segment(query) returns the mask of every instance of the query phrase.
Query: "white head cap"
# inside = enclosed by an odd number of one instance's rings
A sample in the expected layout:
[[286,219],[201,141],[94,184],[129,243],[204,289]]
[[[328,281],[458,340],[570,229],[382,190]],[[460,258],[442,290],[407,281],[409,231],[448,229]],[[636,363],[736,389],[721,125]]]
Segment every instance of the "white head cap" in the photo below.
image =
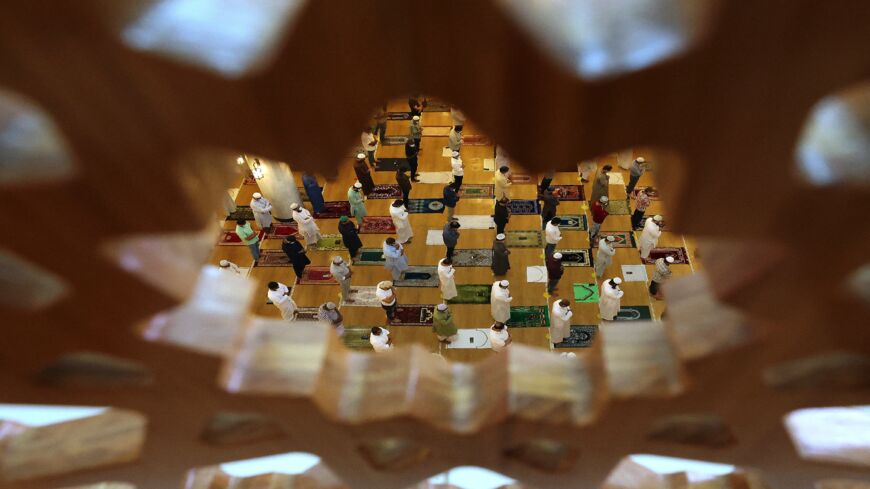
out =
[[342,263],[343,261],[342,257],[340,256],[335,256],[333,259],[333,263],[338,264]]
[[644,163],[645,161],[646,160],[642,157],[639,157],[634,160],[639,163]]
[[675,262],[675,258],[672,256],[667,256],[665,259],[666,262],[669,263],[673,263]]
[[453,151],[452,153],[452,157],[454,158],[458,158],[460,156],[460,152],[458,151]]
[[361,189],[362,188],[362,184],[359,182],[355,182],[353,185],[353,187],[357,189]]
[[420,116],[418,115],[414,115],[411,120],[418,121],[420,120]]
[[260,192],[256,192],[251,196],[255,199],[259,199],[262,198],[262,194]]
[[357,159],[365,159],[366,157],[367,156],[363,153],[358,153],[356,156]]
[[558,259],[562,259],[563,255],[561,253],[557,252],[553,254],[553,258]]
[[615,277],[611,280],[617,285],[622,283],[622,279],[619,277]]
[[336,308],[336,304],[333,302],[327,302],[325,305],[326,309],[327,309],[331,310]]
[[576,353],[572,352],[564,352],[560,354],[561,357],[566,358],[575,358],[577,357]]
[[615,236],[611,235],[609,235],[605,237],[608,242],[612,242],[616,240]]
[[505,234],[500,233],[496,235],[496,240],[502,240],[506,239],[506,238]]
[[448,306],[446,304],[442,303],[437,305],[437,310],[442,311],[443,311],[447,310]]
[[224,259],[219,262],[220,267],[224,267],[225,268],[230,266],[230,262],[228,260]]
[[295,203],[292,203],[290,207],[293,210],[295,210],[299,208],[300,207],[299,204]]
[[382,281],[378,283],[378,288],[384,289],[388,289],[392,287],[392,285],[393,285],[391,281]]
[[606,196],[601,196],[599,200],[603,203],[607,203],[609,200],[610,199]]
[[653,216],[653,221],[658,222],[662,221],[663,219],[664,218],[660,215],[657,215]]
[[509,285],[509,281],[507,280],[502,280],[499,282],[499,286],[503,288],[507,288]]

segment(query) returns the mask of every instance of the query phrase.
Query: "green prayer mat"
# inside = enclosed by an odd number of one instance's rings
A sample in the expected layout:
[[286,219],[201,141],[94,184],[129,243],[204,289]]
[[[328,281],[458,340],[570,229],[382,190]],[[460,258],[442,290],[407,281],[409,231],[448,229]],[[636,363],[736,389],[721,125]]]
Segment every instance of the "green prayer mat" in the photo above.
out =
[[584,348],[592,346],[598,327],[594,325],[570,325],[570,337],[560,343],[554,344],[554,348]]
[[599,291],[597,283],[574,283],[573,287],[575,302],[586,303],[595,303],[599,302]]
[[609,214],[614,215],[627,215],[631,214],[631,212],[628,200],[610,200],[608,204],[606,209]]
[[348,249],[343,245],[342,239],[340,235],[323,235],[314,248],[321,251],[344,250]]
[[448,300],[447,303],[452,304],[489,304],[491,299],[491,293],[492,285],[469,285],[465,284],[463,285],[457,285],[457,291],[458,295],[452,299]]
[[534,230],[514,230],[512,231],[506,231],[505,245],[509,248],[543,248],[544,245],[542,236],[540,231]]
[[342,335],[342,340],[346,347],[357,350],[371,350],[373,349],[369,340],[369,336],[371,333],[371,328],[346,328],[343,337]]
[[650,307],[646,306],[622,306],[614,320],[621,321],[646,320],[650,320],[652,319]]
[[507,324],[510,328],[541,327],[548,327],[549,323],[548,306],[517,306],[515,307],[510,307],[510,318]]
[[370,266],[383,266],[385,260],[382,249],[369,249],[363,248],[352,261],[353,265]]

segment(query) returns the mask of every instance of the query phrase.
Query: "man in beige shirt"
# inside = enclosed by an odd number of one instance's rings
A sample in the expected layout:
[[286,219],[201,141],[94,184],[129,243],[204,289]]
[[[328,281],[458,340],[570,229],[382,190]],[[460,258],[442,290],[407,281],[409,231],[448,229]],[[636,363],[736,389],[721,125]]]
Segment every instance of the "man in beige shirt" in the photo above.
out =
[[509,168],[506,166],[502,166],[495,174],[494,181],[495,179],[495,199],[498,201],[502,199],[509,199],[509,188],[512,184],[511,178],[509,172]]

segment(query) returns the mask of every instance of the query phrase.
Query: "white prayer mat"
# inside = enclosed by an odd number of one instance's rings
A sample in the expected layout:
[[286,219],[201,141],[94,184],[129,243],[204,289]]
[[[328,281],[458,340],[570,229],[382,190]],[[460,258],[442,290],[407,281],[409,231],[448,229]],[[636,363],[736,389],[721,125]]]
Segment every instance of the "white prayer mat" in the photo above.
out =
[[613,171],[608,174],[609,176],[609,185],[625,185],[625,182],[622,173]]
[[453,151],[448,147],[444,147],[442,151],[442,156],[445,157],[452,157],[452,155]]
[[622,273],[624,282],[647,282],[647,276],[646,267],[643,265],[621,265]]
[[546,268],[545,266],[528,266],[527,269],[527,282],[532,283],[546,283],[548,278]]
[[443,230],[437,229],[432,230],[427,230],[426,245],[444,246],[443,235]]
[[461,226],[460,232],[464,229],[495,229],[495,224],[492,216],[478,215],[455,215],[454,217],[458,220]]
[[495,159],[493,158],[487,158],[483,160],[483,170],[488,171],[494,171],[495,167]]
[[491,348],[491,346],[488,333],[489,329],[480,328],[478,329],[459,329],[457,333],[457,338],[448,345],[447,348],[452,349],[478,349]]
[[437,184],[446,184],[452,180],[452,172],[419,172],[418,175],[420,183]]
[[374,307],[380,307],[380,302],[376,295],[377,286],[360,286],[356,287],[352,287],[348,298],[355,302],[348,302],[342,299],[342,306],[349,306]]

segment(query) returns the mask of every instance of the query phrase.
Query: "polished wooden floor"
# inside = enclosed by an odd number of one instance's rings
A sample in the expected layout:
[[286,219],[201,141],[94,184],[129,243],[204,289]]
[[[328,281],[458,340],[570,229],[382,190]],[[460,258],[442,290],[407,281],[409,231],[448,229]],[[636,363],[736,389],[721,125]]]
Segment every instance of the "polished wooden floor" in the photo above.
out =
[[[511,248],[511,269],[507,276],[514,299],[512,305],[547,305],[564,296],[572,300],[574,315],[572,325],[596,325],[600,323],[597,303],[573,303],[572,284],[596,281],[592,267],[567,267],[558,289],[551,298],[546,293],[544,283],[527,283],[526,266],[544,265],[543,248]],[[254,313],[265,316],[280,317],[278,309],[266,303],[266,284],[273,279],[294,287],[293,298],[300,307],[316,307],[329,300],[339,302],[339,287],[326,285],[294,285],[295,275],[291,267],[254,267],[250,274],[262,292],[255,298]],[[450,171],[449,158],[441,156],[451,121],[450,112],[424,112],[422,119],[424,133],[418,171]],[[427,229],[442,229],[446,214],[431,214],[410,214],[415,239],[405,247],[411,265],[435,265],[444,254],[445,247],[426,245]],[[452,360],[473,361],[492,354],[491,350],[449,349],[439,344],[430,327],[410,326],[388,326],[396,345],[415,342]],[[494,157],[494,147],[463,145],[461,153],[466,168],[463,184],[493,184],[494,173],[483,169],[484,159]],[[660,319],[665,303],[651,298],[645,282],[624,282],[622,306],[650,306],[653,318]],[[332,180],[319,176],[326,201],[346,200],[346,191],[356,180],[349,157]],[[451,305],[459,328],[488,328],[493,322],[488,305]],[[696,259],[694,242],[691,238],[665,231],[659,241],[658,247],[686,247],[691,263],[672,265],[673,277],[694,273],[700,265]],[[381,307],[342,307],[346,328],[362,328],[385,324],[385,316]],[[439,288],[403,287],[398,289],[400,304],[436,304],[441,302]],[[550,349],[547,327],[510,329],[515,342]],[[252,259],[245,246],[216,246],[209,262],[216,264],[222,259],[228,259],[242,266],[250,266]],[[389,272],[381,266],[354,266],[353,286],[373,285],[390,278]],[[462,267],[456,269],[456,284],[490,284],[495,280],[489,267]],[[490,248],[496,231],[462,229],[458,248]],[[606,271],[605,278],[621,275],[621,265],[638,265],[642,263],[637,248],[618,248],[613,263]],[[492,215],[493,203],[491,199],[463,199],[458,203],[456,215]],[[536,215],[513,215],[507,230],[541,230],[540,217]],[[588,231],[565,232],[558,248],[590,248]],[[512,199],[535,199],[539,175],[532,174],[535,178],[527,184],[514,184],[510,191]],[[410,198],[440,198],[443,185],[415,183]],[[602,230],[630,231],[630,215],[610,215],[604,223]],[[561,201],[558,214],[589,215],[586,201]],[[327,266],[337,253],[349,259],[346,251],[312,251],[307,252],[314,265]],[[391,200],[368,200],[366,204],[369,216],[388,216]],[[244,183],[240,180],[240,186],[236,199],[238,205],[248,205],[258,186]],[[581,184],[578,171],[557,172],[552,184]],[[409,121],[388,121],[387,135],[407,135]],[[388,235],[362,234],[361,238],[366,248],[380,248]],[[380,146],[377,157],[404,157],[404,146]],[[337,219],[318,219],[322,234],[337,234]],[[598,159],[599,167],[609,163],[628,180],[628,171],[618,168],[616,153]],[[653,168],[640,179],[639,186],[655,185],[655,162],[646,157]],[[375,183],[395,183],[394,172],[373,172]],[[610,199],[618,200],[627,198],[624,185],[610,185]],[[408,111],[404,99],[389,103],[389,111]],[[280,240],[263,240],[262,249],[280,249]],[[653,201],[646,214],[664,213],[660,201]],[[464,135],[481,134],[469,120],[465,126]],[[570,351],[589,353],[597,349],[594,343],[591,349],[555,349],[558,353]],[[510,163],[514,172],[528,173],[515,162]],[[234,229],[234,222],[226,221],[223,228]],[[591,194],[591,182],[585,185],[586,197]],[[642,149],[635,149],[634,156],[646,156]],[[648,276],[652,276],[652,265],[646,265]]]

